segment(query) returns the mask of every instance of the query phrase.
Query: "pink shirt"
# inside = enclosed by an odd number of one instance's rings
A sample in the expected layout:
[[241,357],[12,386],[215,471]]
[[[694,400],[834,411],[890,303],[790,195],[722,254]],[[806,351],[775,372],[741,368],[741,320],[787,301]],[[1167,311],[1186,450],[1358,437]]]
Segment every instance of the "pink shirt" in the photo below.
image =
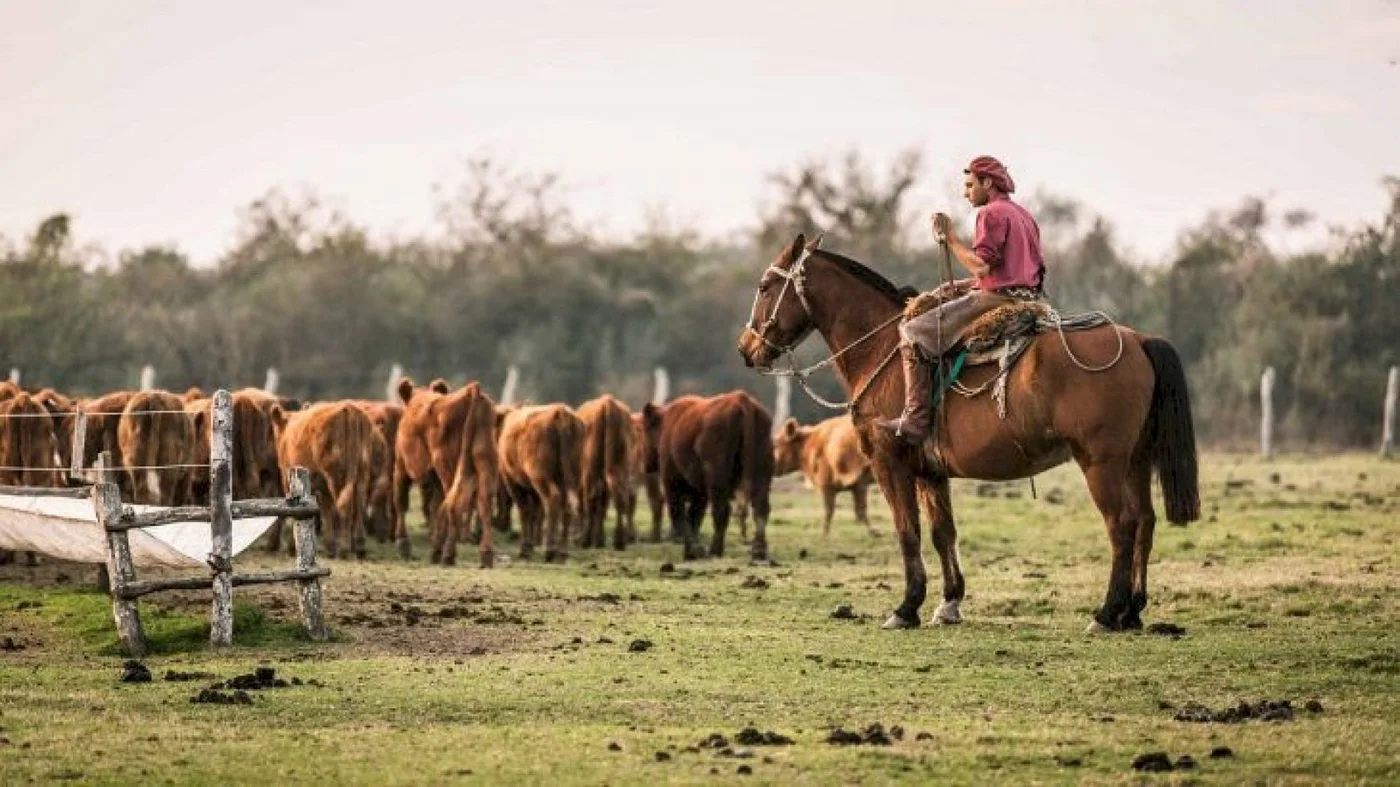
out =
[[1044,267],[1038,224],[1027,210],[1003,195],[997,197],[981,208],[976,220],[976,234],[973,251],[990,269],[988,275],[977,278],[977,287],[983,291],[1009,287],[1039,288],[1043,285]]

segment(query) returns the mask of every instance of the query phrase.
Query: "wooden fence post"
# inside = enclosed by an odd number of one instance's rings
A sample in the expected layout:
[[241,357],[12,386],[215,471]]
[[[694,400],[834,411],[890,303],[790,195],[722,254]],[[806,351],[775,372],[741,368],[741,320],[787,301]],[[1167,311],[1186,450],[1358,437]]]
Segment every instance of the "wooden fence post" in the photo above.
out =
[[663,367],[656,367],[654,370],[654,388],[651,403],[659,405],[665,404],[669,400],[670,384],[670,379],[667,370]]
[[17,386],[20,385],[21,379],[21,370],[16,367],[12,367],[9,372],[9,382]]
[[211,520],[211,553],[207,560],[214,572],[210,640],[211,647],[232,645],[233,613],[232,557],[232,481],[231,470],[233,417],[231,395],[227,390],[221,389],[214,394],[212,405],[210,488]]
[[1394,450],[1397,409],[1400,405],[1400,374],[1400,367],[1393,366],[1389,369],[1384,404],[1381,454],[1382,458],[1389,458]]
[[147,364],[141,369],[140,377],[139,390],[144,392],[154,390],[155,386],[155,368],[151,365]]
[[396,404],[399,400],[397,388],[399,382],[404,375],[404,369],[399,363],[393,363],[390,372],[386,389],[386,401]]
[[514,403],[519,383],[519,368],[512,363],[508,368],[499,403],[507,405]]
[[[110,469],[112,461],[111,453],[107,451],[101,451],[98,456],[93,468],[93,480],[97,483],[116,483],[116,478]],[[112,586],[110,567],[105,563],[99,566],[97,585],[100,592],[110,593]]]
[[[124,648],[132,658],[142,658],[145,654],[145,642],[135,599],[124,598],[123,592],[127,585],[135,580],[135,576],[127,530],[106,531],[108,546],[108,572],[111,579],[110,590],[116,627]],[[91,494],[99,525],[106,527],[119,521],[122,515],[122,506],[119,489],[114,483],[104,481],[93,486]]]
[[[328,637],[322,611],[322,592],[319,577],[298,580],[299,606],[306,631],[313,640],[322,641]],[[297,570],[302,573],[317,569],[317,544],[315,515],[294,520],[294,540],[297,557]],[[288,501],[300,505],[315,507],[315,499],[312,493],[308,471],[300,466],[288,469]]]
[[792,380],[788,377],[775,377],[776,396],[772,422],[775,435],[782,429],[784,424],[791,415],[791,404]]
[[72,434],[69,474],[70,481],[83,481],[87,423],[87,413],[81,406],[76,409],[74,417],[74,426]]
[[1260,388],[1261,408],[1261,455],[1267,459],[1273,457],[1274,419],[1273,394],[1276,375],[1274,368],[1271,366],[1266,368],[1261,378]]
[[280,384],[280,375],[275,367],[269,367],[266,371],[263,389],[268,394],[276,395]]

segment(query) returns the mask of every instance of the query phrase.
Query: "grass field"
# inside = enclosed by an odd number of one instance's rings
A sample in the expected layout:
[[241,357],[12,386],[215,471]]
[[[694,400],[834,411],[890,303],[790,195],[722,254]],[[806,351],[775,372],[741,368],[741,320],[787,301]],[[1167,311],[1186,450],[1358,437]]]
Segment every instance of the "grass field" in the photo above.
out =
[[[434,566],[399,562],[382,546],[368,563],[334,563],[325,601],[335,641],[317,646],[300,638],[291,588],[240,589],[235,649],[212,654],[206,647],[208,593],[148,596],[141,613],[157,653],[145,659],[156,680],[124,685],[107,599],[86,589],[95,572],[72,565],[0,568],[0,777],[0,783],[51,782],[625,783],[747,781],[756,783],[1027,782],[1400,782],[1400,465],[1362,456],[1258,460],[1211,454],[1203,462],[1204,520],[1185,528],[1158,526],[1146,622],[1182,625],[1184,637],[1082,634],[1106,584],[1107,541],[1076,469],[1063,467],[1038,479],[1040,499],[1031,501],[1027,485],[958,483],[954,496],[969,592],[963,625],[887,633],[877,627],[898,601],[903,576],[884,504],[871,506],[885,535],[873,539],[854,523],[845,497],[830,539],[821,536],[815,495],[788,478],[778,485],[769,539],[777,566],[750,567],[734,532],[728,558],[681,564],[678,545],[639,545],[624,552],[575,550],[566,566],[512,563],[492,571]],[[188,700],[211,681],[165,682],[167,669],[233,678],[259,664],[303,685],[252,692],[253,705],[195,705]],[[1292,721],[1190,724],[1172,717],[1192,702],[1214,709],[1265,699],[1292,701]],[[828,744],[832,728],[860,731],[875,723],[905,731],[891,746]],[[1156,751],[1194,757],[1197,767],[1153,776],[1133,770],[1134,757]],[[747,725],[789,736],[791,745],[745,745],[735,737]],[[937,599],[937,560],[926,543],[931,576],[929,614]],[[256,552],[240,566],[286,564]],[[714,732],[725,736],[729,748],[699,746]],[[831,617],[839,605],[851,605],[855,620]],[[1221,746],[1234,757],[1209,758]]]

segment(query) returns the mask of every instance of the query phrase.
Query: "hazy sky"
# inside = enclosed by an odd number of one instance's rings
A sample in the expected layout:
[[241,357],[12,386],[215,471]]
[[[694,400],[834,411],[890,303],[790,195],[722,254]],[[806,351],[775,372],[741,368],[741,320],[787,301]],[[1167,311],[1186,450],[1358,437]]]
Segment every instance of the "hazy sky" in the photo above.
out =
[[381,236],[421,233],[433,227],[433,184],[457,182],[467,156],[489,152],[522,169],[559,171],[580,216],[607,233],[630,233],[656,207],[704,231],[721,232],[753,220],[767,172],[855,146],[880,162],[913,145],[925,152],[931,178],[919,208],[943,208],[948,184],[974,154],[991,153],[1007,161],[1023,193],[1042,187],[1081,198],[1116,221],[1121,236],[1149,260],[1165,256],[1177,229],[1246,194],[1272,194],[1281,208],[1300,204],[1339,224],[1378,217],[1384,203],[1379,177],[1400,172],[1400,5],[1392,0],[1260,0],[1253,2],[1006,2],[608,2],[201,2],[0,0],[0,233],[16,239],[53,211],[72,211],[79,242],[121,247],[171,242],[203,263],[215,258],[232,243],[237,210],[273,186],[313,188]]

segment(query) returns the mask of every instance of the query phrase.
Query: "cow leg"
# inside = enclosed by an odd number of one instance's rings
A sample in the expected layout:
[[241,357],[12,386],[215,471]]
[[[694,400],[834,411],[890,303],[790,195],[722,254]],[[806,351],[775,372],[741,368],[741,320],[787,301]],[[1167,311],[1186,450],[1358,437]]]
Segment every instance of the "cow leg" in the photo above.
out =
[[471,500],[481,525],[481,538],[478,546],[481,568],[490,568],[494,567],[494,529],[491,524],[495,497],[496,480],[487,473],[479,470],[472,489]]
[[835,487],[828,483],[822,483],[819,488],[819,492],[822,499],[823,509],[823,522],[822,533],[824,537],[829,537],[831,525],[834,515],[836,495],[836,491]]
[[748,508],[752,511],[754,523],[754,535],[750,550],[751,560],[765,562],[769,559],[766,529],[770,513],[769,489],[764,488],[756,490],[749,490]]
[[869,485],[865,482],[858,482],[851,490],[856,518],[866,529],[871,536],[878,536],[879,532],[871,523],[868,514],[868,495]]
[[[545,513],[548,531],[546,535],[546,562],[565,562],[568,554],[570,533],[569,528],[571,516],[568,509],[569,503],[567,493],[556,485],[550,485],[543,494]],[[549,546],[552,538],[553,547]]]
[[632,520],[632,514],[635,510],[635,502],[629,484],[625,482],[620,482],[614,485],[613,499],[616,518],[614,533],[614,550],[624,550],[629,540],[635,540],[635,529]]
[[540,537],[539,529],[540,525],[540,506],[532,491],[516,487],[512,492],[512,499],[520,514],[522,536],[519,556],[522,560],[531,558]]
[[731,495],[717,491],[712,493],[712,502],[711,511],[714,529],[710,551],[711,557],[722,557],[724,553],[724,542],[731,512]]
[[411,555],[411,545],[406,526],[406,513],[408,508],[412,481],[401,461],[396,461],[393,472],[392,507],[392,520],[393,535],[396,542],[399,555],[402,559],[409,559]]
[[704,548],[699,543],[700,530],[705,512],[708,506],[709,502],[704,492],[695,489],[687,502],[683,523],[686,559],[698,559],[706,556]]

